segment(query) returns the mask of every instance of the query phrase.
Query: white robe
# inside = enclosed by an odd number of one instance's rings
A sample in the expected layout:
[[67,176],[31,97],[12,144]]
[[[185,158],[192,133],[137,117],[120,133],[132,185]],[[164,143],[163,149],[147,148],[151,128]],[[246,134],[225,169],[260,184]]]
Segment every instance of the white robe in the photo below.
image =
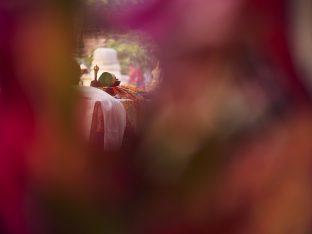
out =
[[85,128],[87,139],[91,138],[90,137],[91,126],[95,103],[98,101],[101,103],[101,108],[103,112],[104,122],[104,150],[109,151],[118,149],[121,146],[126,125],[126,112],[121,102],[100,89],[92,87],[79,86],[79,91],[83,98],[85,103],[86,103]]

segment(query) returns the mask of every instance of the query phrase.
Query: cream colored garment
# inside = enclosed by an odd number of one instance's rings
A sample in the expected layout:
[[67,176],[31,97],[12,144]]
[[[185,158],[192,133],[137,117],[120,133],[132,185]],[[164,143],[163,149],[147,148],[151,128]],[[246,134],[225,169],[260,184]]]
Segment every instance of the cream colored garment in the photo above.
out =
[[291,18],[289,30],[290,36],[290,45],[291,51],[295,60],[296,67],[305,80],[309,86],[308,86],[311,92],[312,88],[312,29],[311,25],[312,21],[312,0],[291,0],[290,3],[289,11]]
[[89,139],[94,108],[96,102],[100,101],[104,119],[104,150],[107,151],[116,150],[121,146],[126,125],[126,112],[123,106],[119,100],[117,100],[105,92],[99,89],[92,87],[81,86],[78,88],[80,93],[85,100],[86,106],[85,124],[85,128],[87,139]]

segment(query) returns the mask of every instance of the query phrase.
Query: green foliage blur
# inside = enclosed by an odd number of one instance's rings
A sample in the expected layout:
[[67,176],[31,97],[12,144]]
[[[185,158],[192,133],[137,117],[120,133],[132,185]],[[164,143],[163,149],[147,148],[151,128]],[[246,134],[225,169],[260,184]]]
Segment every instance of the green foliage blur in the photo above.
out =
[[[112,48],[117,51],[118,57],[121,67],[121,72],[124,74],[128,74],[129,65],[133,65],[140,68],[143,71],[150,71],[154,68],[155,64],[155,53],[156,49],[154,45],[150,42],[143,39],[144,37],[137,33],[129,33],[125,34],[107,35],[104,37],[106,38],[105,42],[98,47],[103,47]],[[90,67],[93,59],[92,54],[91,54],[82,58],[86,65]],[[96,48],[94,48],[93,53]]]
[[145,0],[86,0],[86,9],[78,14],[76,26],[77,30],[77,44],[75,54],[76,58],[82,61],[90,68],[93,59],[92,56],[93,52],[97,48],[92,48],[93,51],[85,51],[84,44],[84,37],[93,38],[105,38],[105,42],[104,42],[95,46],[100,47],[106,47],[115,49],[117,51],[118,57],[121,67],[121,72],[124,74],[128,74],[129,65],[131,64],[140,68],[143,72],[152,70],[155,66],[155,46],[143,35],[137,32],[128,32],[124,33],[116,32],[110,28],[103,30],[103,25],[99,26],[97,22],[100,22],[92,12],[96,11],[96,9],[109,9],[109,6],[116,5],[142,4]]
[[125,35],[121,35],[113,37],[108,38],[106,43],[106,47],[113,48],[117,50],[119,60],[121,65],[122,73],[127,74],[128,72],[129,65],[133,65],[139,67],[144,71],[152,68],[154,57],[154,50],[153,46],[149,43],[145,41],[140,40],[140,35],[126,34]]

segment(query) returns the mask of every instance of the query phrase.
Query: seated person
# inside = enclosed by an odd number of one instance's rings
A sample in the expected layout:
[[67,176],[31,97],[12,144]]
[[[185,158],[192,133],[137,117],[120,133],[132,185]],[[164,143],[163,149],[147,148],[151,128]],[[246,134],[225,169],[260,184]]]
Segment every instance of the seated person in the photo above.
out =
[[[96,102],[100,102],[104,120],[104,151],[110,151],[118,149],[121,146],[126,125],[126,112],[122,104],[116,99],[105,92],[97,88],[84,86],[78,86],[77,89],[82,98],[86,108],[85,111],[85,124],[84,128],[86,131],[86,135],[89,140],[90,134],[93,114],[94,108]],[[75,82],[76,86],[79,80],[78,77]]]

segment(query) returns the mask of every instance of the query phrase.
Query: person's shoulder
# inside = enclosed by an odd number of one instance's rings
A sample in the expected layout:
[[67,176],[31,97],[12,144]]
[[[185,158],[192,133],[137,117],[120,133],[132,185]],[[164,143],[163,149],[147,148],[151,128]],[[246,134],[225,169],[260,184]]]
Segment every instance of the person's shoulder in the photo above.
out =
[[87,86],[77,86],[78,90],[81,94],[83,96],[89,99],[98,100],[108,100],[115,101],[115,98],[110,95],[104,91],[98,88]]

